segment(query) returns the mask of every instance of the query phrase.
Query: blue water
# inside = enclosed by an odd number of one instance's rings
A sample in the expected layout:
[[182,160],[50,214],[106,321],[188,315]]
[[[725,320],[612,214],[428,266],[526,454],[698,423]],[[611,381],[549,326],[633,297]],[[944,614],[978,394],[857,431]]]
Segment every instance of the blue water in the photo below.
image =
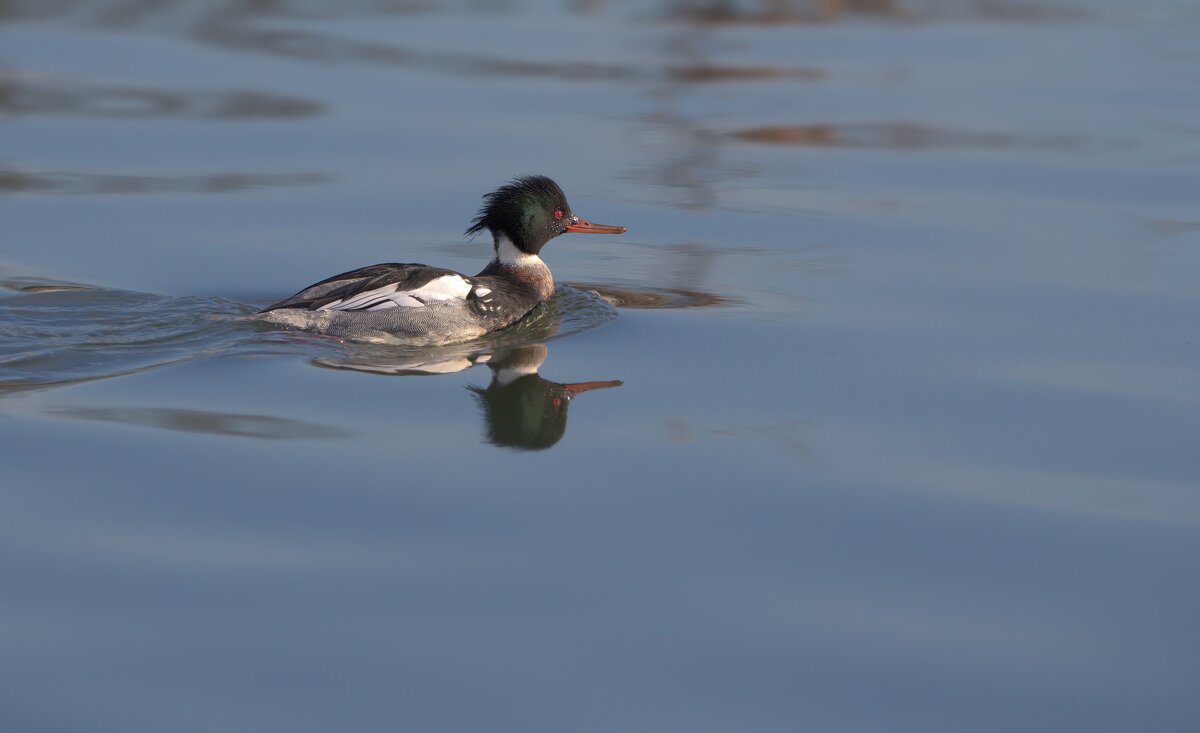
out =
[[[0,11],[0,730],[25,731],[633,730],[640,731],[1191,731],[1200,727],[1200,592],[1193,578],[1200,551],[1200,146],[1200,15],[1191,2],[506,3],[502,12],[473,4],[102,2],[7,2]],[[561,287],[553,302],[513,332],[442,350],[355,345],[245,321],[241,317],[322,277],[379,261],[418,261],[475,273],[488,258],[487,243],[461,237],[483,194],[517,173],[552,175],[583,217],[629,227],[623,237],[559,237],[543,252]]]

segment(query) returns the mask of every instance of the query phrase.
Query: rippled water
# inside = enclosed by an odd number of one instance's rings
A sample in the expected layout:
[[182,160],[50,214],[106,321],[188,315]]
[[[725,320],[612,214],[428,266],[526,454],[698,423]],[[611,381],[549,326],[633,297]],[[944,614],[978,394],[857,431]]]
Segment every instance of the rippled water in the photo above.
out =
[[[1200,595],[1191,579],[1200,549],[1200,349],[1198,13],[1192,1],[843,0],[816,2],[469,3],[19,1],[0,4],[0,722],[2,731],[654,730],[1193,731],[1200,723]],[[543,252],[561,287],[551,303],[512,331],[444,349],[356,345],[243,320],[243,316],[330,274],[378,262],[417,261],[475,273],[488,258],[487,244],[460,237],[483,194],[516,173],[552,175],[582,216],[629,227],[621,238],[559,237]]]
[[[7,325],[0,339],[0,368],[7,379],[0,384],[0,399],[22,391],[53,388],[140,373],[184,361],[219,356],[295,356],[308,358],[314,366],[390,376],[445,375],[486,364],[493,374],[490,386],[470,388],[479,398],[492,443],[518,449],[547,449],[565,433],[568,402],[582,392],[621,386],[619,379],[561,384],[541,378],[537,372],[548,356],[548,341],[596,327],[617,315],[609,301],[638,303],[637,307],[667,307],[681,300],[679,294],[606,289],[606,295],[562,285],[548,303],[512,329],[460,344],[440,347],[379,346],[273,329],[243,319],[256,309],[224,299],[157,296],[45,281],[10,281],[6,286],[24,294],[0,299],[0,319]],[[189,409],[130,407],[54,407],[41,410],[47,416],[121,423],[170,430],[273,439],[342,437],[344,430],[266,415],[225,414]]]
[[133,373],[179,361],[214,355],[229,347],[231,338],[226,322],[249,311],[243,306],[219,299],[172,298],[119,291],[69,287],[27,286],[32,292],[0,299],[0,317],[6,326],[0,340],[0,362],[5,377],[2,388],[13,390],[64,385]]

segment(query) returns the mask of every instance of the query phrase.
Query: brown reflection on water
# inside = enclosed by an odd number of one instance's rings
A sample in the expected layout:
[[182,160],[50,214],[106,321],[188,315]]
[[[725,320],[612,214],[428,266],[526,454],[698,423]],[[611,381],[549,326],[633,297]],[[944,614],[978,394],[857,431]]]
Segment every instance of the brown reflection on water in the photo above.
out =
[[[604,62],[546,57],[519,50],[493,55],[448,49],[417,50],[351,36],[320,26],[319,21],[362,17],[433,13],[446,9],[434,3],[403,0],[355,0],[318,4],[303,0],[247,0],[243,2],[208,3],[197,0],[61,0],[49,3],[32,0],[0,0],[0,21],[57,19],[83,27],[144,31],[175,36],[212,47],[332,65],[348,63],[411,68],[468,77],[500,76],[630,85],[650,97],[653,108],[643,117],[635,144],[647,150],[632,178],[649,181],[668,193],[669,204],[697,210],[721,206],[720,193],[731,181],[761,175],[761,166],[728,153],[730,142],[921,151],[942,148],[1000,149],[1020,147],[1065,148],[1078,144],[1068,139],[1035,139],[890,122],[862,125],[816,124],[761,126],[727,132],[689,109],[690,94],[711,85],[741,86],[757,83],[819,82],[830,77],[826,69],[760,62],[739,65],[720,58],[722,26],[836,22],[855,17],[914,20],[964,16],[991,19],[1042,21],[1062,18],[1065,14],[1033,0],[671,0],[649,4],[650,16],[662,17],[664,59],[659,62]],[[187,92],[0,76],[0,115],[72,115],[99,118],[304,119],[324,113],[321,102],[260,91]],[[320,174],[193,176],[185,179],[74,173],[36,173],[0,169],[0,193],[19,191],[66,193],[143,193],[163,191],[237,191],[249,188],[317,182]],[[566,7],[576,14],[629,13],[618,4],[594,0],[568,0]],[[536,12],[533,2],[513,2],[501,5],[467,2],[468,11]],[[306,21],[304,29],[281,27],[276,21]]]
[[873,17],[889,20],[924,21],[946,16],[957,15],[1010,22],[1040,22],[1080,19],[1084,13],[1076,9],[1056,7],[1033,0],[965,0],[936,3],[899,0],[760,0],[756,2],[737,2],[733,0],[673,0],[667,11],[670,17],[711,25],[769,25],[829,23],[859,16]]
[[[828,123],[756,126],[724,132],[711,117],[701,117],[689,109],[692,97],[687,74],[668,77],[648,89],[654,109],[643,118],[635,143],[647,151],[641,158],[650,162],[632,171],[631,177],[655,184],[670,195],[666,203],[695,211],[728,205],[720,194],[738,179],[761,176],[761,165],[746,161],[727,146],[740,141],[760,144],[912,151],[948,149],[980,150],[1035,149],[1074,150],[1123,145],[1084,141],[1072,136],[1024,136],[1003,132],[960,130],[901,122],[866,124]],[[834,22],[858,16],[887,20],[922,21],[954,17],[971,17],[994,20],[1049,21],[1076,16],[1041,3],[1018,0],[966,0],[937,3],[903,0],[674,0],[664,4],[663,13],[670,22],[662,46],[672,68],[698,70],[722,68],[711,61],[722,47],[724,25],[775,26]],[[833,76],[821,69],[794,70],[787,78],[797,81],[821,82]],[[733,83],[754,80],[754,75],[716,74],[716,78]],[[759,79],[784,78],[767,74]],[[803,94],[781,90],[777,93]]]
[[184,92],[145,88],[77,84],[61,81],[0,77],[0,113],[19,116],[34,115],[52,115],[109,118],[149,118],[176,117],[223,120],[266,118],[300,118],[316,116],[324,111],[324,105],[316,101],[256,91]]
[[670,12],[672,16],[707,24],[765,24],[769,25],[834,21],[850,15],[868,15],[896,18],[910,17],[898,0],[763,0],[751,3],[739,3],[732,0],[676,0],[670,4]]
[[[657,67],[641,64],[611,64],[560,59],[524,60],[469,53],[415,51],[390,44],[349,39],[318,31],[258,27],[259,22],[284,19],[331,19],[366,14],[404,14],[432,12],[436,5],[404,2],[331,3],[315,12],[309,4],[283,0],[212,5],[185,14],[179,10],[199,3],[182,0],[146,0],[142,2],[101,2],[57,7],[58,14],[72,17],[84,25],[124,29],[147,27],[171,32],[211,46],[330,64],[351,62],[383,66],[407,66],[466,76],[512,76],[557,79],[567,81],[637,82],[668,81],[690,84],[822,78],[820,69],[706,64]],[[27,86],[7,91],[18,99],[7,104],[17,112],[28,113],[23,109],[104,116],[186,115],[217,118],[243,116],[281,117],[314,115],[322,111],[320,103],[256,92],[182,95],[143,89],[95,89],[59,90]],[[0,4],[0,22],[6,19],[31,19],[55,14],[55,10],[24,3]],[[4,109],[4,86],[0,83],[0,109]],[[484,4],[481,9],[496,10]]]
[[[39,20],[51,17],[68,17],[87,25],[108,28],[183,26],[218,21],[236,25],[258,19],[320,20],[370,15],[404,15],[430,13],[451,8],[424,0],[341,0],[335,3],[316,3],[303,0],[244,0],[240,2],[214,3],[194,0],[8,0],[0,3],[0,20]],[[861,16],[888,19],[925,19],[962,15],[1011,21],[1042,21],[1081,17],[1082,11],[1035,0],[783,0],[663,0],[650,6],[667,19],[693,23],[722,24],[776,24],[830,22]],[[504,3],[476,1],[464,3],[468,11],[493,13],[539,10],[541,5],[513,0]],[[602,0],[570,0],[563,5],[577,14],[595,15],[620,5]],[[465,9],[458,3],[454,10]]]
[[279,174],[221,173],[204,175],[150,176],[62,171],[47,171],[31,172],[8,168],[0,168],[0,196],[15,194],[45,194],[70,195],[109,194],[228,193],[281,186],[310,185],[324,182],[330,179],[329,174],[314,172],[289,173]]
[[1006,133],[959,130],[907,123],[895,122],[872,124],[843,124],[823,123],[753,127],[727,133],[730,137],[753,143],[792,146],[882,149],[898,151],[914,151],[951,148],[985,150],[1024,148],[1073,149],[1082,146],[1080,139],[1067,136],[1019,136]]
[[783,80],[800,80],[813,81],[822,79],[828,76],[823,70],[815,68],[788,68],[731,66],[700,63],[689,66],[682,66],[669,69],[667,75],[670,80],[685,83],[708,83]]
[[55,407],[47,409],[47,413],[55,416],[81,420],[97,421],[191,433],[199,433],[269,440],[322,439],[346,437],[349,433],[340,429],[315,423],[271,416],[171,408],[71,407]]
[[343,39],[312,31],[286,31],[253,27],[248,16],[216,16],[195,28],[192,35],[197,40],[218,46],[326,63],[356,62],[375,65],[406,66],[464,76],[508,76],[555,79],[572,82],[624,82],[628,83],[662,81],[696,84],[781,79],[817,79],[824,75],[819,69],[752,66],[747,67],[711,64],[671,66],[659,68],[642,64],[612,64],[561,59],[541,60],[516,59],[466,53],[414,51],[391,45]]

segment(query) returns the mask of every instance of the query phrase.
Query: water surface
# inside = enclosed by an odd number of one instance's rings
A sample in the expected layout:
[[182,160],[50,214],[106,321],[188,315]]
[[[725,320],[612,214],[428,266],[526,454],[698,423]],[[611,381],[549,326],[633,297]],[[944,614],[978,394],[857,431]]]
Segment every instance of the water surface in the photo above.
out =
[[[0,725],[19,731],[635,730],[1190,731],[1200,725],[1200,595],[1191,579],[1200,549],[1200,282],[1198,14],[1190,2],[507,3],[502,13],[472,4],[178,2],[7,2],[0,11],[0,574]],[[272,329],[240,318],[329,274],[382,261],[417,261],[474,272],[488,259],[487,243],[460,237],[483,194],[516,173],[552,175],[582,216],[629,227],[624,237],[556,239],[544,253],[562,288],[548,307],[513,332],[446,349],[381,349]]]

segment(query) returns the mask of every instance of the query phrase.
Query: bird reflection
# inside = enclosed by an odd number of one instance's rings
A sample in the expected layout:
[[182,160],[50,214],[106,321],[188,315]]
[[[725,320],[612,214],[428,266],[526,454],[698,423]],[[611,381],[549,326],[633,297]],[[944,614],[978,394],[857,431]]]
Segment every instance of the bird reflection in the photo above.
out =
[[365,350],[348,358],[322,358],[312,361],[317,366],[399,376],[411,376],[455,373],[485,363],[492,373],[488,387],[467,386],[479,406],[484,423],[485,439],[491,444],[517,450],[544,450],[558,443],[565,434],[569,402],[584,392],[621,386],[623,382],[618,380],[560,383],[542,378],[538,372],[549,354],[545,343],[494,350],[421,352],[399,357],[393,352]]

